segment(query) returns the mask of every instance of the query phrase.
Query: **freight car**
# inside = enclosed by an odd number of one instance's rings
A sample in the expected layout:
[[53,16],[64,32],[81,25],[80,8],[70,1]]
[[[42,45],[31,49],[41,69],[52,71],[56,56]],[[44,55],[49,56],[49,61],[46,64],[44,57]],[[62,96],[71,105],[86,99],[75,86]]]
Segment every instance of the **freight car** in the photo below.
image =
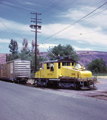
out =
[[30,78],[30,70],[31,72],[30,67],[30,61],[17,59],[12,61],[11,61],[1,64],[0,65],[0,79],[3,80],[9,80],[15,82],[19,82],[17,83],[21,82],[26,83],[27,79]]
[[64,58],[55,59],[57,60],[52,60],[44,62],[43,66],[45,67],[41,68],[40,69],[39,71],[35,73],[35,81],[37,82],[37,86],[44,86],[49,87],[54,86],[67,88],[74,87],[76,89],[80,89],[86,87],[90,88],[91,85],[95,86],[94,85],[94,83],[97,79],[94,77],[93,79],[91,71],[86,71],[84,67],[80,66],[80,64],[76,63],[75,62],[72,58],[68,57],[62,57]]

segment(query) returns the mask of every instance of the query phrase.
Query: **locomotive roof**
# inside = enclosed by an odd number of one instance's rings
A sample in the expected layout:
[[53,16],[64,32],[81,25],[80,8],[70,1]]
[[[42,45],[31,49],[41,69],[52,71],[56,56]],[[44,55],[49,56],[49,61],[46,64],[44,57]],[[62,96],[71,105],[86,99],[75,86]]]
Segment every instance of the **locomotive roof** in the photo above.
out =
[[61,57],[59,58],[58,58],[54,60],[50,60],[43,62],[45,63],[49,63],[62,62],[70,62],[74,63],[75,62],[72,58],[68,57]]

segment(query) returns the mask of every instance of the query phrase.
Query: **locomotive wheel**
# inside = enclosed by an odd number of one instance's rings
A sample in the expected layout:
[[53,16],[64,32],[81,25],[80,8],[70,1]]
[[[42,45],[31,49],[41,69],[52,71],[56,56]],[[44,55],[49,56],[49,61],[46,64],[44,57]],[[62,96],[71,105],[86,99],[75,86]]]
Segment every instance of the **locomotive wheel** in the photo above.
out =
[[80,84],[76,83],[74,85],[74,89],[78,90],[82,89],[80,87]]
[[37,82],[37,87],[40,87],[39,83],[38,85],[38,80]]
[[51,88],[52,86],[52,84],[48,82],[47,85],[48,88]]

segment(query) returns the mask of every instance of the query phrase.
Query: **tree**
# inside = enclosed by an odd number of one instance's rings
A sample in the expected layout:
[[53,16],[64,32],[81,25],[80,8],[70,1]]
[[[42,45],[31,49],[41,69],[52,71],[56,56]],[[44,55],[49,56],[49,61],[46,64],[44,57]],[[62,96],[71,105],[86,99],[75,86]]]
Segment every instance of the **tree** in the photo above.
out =
[[31,48],[32,54],[35,50],[35,42],[36,41],[32,40],[31,44],[32,46],[32,50]]
[[22,47],[21,52],[24,51],[30,51],[28,47],[28,40],[25,38],[23,38]]
[[16,40],[11,39],[11,41],[9,45],[10,51],[12,54],[18,53],[18,44]]
[[[35,41],[33,39],[31,43],[32,47],[31,52],[34,53],[35,51]],[[40,45],[37,45],[37,53],[39,56],[39,49],[38,46]]]
[[19,57],[19,53],[14,53],[16,54],[11,54],[7,55],[7,56],[6,60],[9,61],[16,59],[20,58]]
[[58,54],[62,57],[68,56],[72,58],[73,60],[77,62],[79,59],[78,55],[76,53],[71,45],[61,46],[61,44],[58,44],[60,45],[56,46],[49,50],[48,55],[49,59],[55,59],[55,55],[57,58]]
[[107,69],[105,61],[101,58],[102,59],[96,59],[94,60],[90,63],[86,65],[88,69],[92,71],[92,72],[99,73],[103,73],[107,72]]
[[37,65],[37,70],[39,70],[39,68],[42,68],[42,63],[48,59],[42,56],[39,56],[38,54],[37,59],[37,63],[38,67]]

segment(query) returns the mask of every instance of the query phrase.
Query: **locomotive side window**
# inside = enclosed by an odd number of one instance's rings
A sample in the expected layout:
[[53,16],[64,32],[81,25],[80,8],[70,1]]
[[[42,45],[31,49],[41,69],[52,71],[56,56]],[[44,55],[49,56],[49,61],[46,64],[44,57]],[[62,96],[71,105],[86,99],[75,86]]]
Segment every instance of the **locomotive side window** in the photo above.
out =
[[70,66],[70,62],[67,62],[67,66]]
[[47,63],[47,69],[50,69],[50,63]]
[[60,70],[61,65],[60,67],[60,63],[58,63],[58,67]]
[[66,66],[66,62],[62,62],[62,66]]
[[74,66],[74,63],[72,63],[72,66]]

